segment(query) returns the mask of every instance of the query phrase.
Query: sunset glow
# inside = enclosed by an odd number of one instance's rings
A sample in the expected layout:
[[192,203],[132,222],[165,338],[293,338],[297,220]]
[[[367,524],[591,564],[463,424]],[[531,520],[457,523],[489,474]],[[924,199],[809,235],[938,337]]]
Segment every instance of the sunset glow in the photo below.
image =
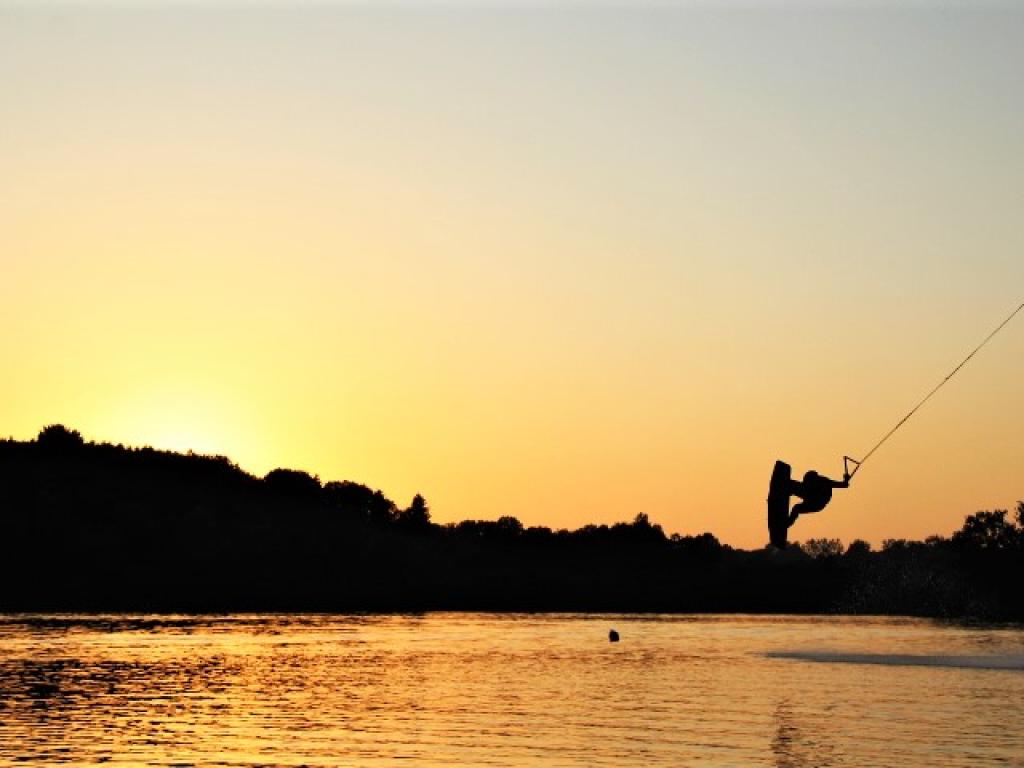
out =
[[[403,505],[422,492],[437,522],[515,515],[525,524],[572,528],[647,514],[669,532],[711,532],[730,545],[751,548],[765,544],[765,494],[774,459],[839,477],[843,454],[861,455],[1024,298],[1024,96],[1024,13],[1016,4],[823,4],[407,4],[34,4],[0,2],[0,434],[28,440],[47,424],[64,423],[94,440],[227,455],[252,474],[283,466],[371,485]],[[1024,496],[1024,316],[1007,328],[883,449],[826,512],[802,520],[796,538],[884,539],[949,533],[977,509],[1009,508]]]

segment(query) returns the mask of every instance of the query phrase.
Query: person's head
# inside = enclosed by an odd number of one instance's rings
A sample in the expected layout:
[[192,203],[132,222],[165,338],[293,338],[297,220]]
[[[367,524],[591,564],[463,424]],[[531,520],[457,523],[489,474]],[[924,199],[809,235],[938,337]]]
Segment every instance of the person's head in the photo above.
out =
[[816,471],[810,470],[805,473],[803,477],[803,483],[812,483],[817,480],[820,476]]

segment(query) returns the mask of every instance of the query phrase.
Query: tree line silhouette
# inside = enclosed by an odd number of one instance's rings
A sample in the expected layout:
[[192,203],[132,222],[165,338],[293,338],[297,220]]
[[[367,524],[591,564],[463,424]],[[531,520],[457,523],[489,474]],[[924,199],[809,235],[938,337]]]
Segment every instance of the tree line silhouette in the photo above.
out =
[[923,541],[887,540],[878,552],[860,539],[845,547],[838,539],[814,539],[787,549],[744,551],[720,543],[712,534],[668,535],[644,514],[614,525],[586,525],[574,531],[525,526],[513,516],[436,525],[421,494],[402,509],[378,490],[350,481],[324,483],[306,472],[276,468],[261,479],[246,473],[226,458],[84,441],[78,432],[56,424],[43,429],[34,441],[0,440],[0,611],[419,611],[423,610],[862,613],[1024,620],[1024,500],[1010,519],[1008,510],[976,512],[950,537],[933,536]]

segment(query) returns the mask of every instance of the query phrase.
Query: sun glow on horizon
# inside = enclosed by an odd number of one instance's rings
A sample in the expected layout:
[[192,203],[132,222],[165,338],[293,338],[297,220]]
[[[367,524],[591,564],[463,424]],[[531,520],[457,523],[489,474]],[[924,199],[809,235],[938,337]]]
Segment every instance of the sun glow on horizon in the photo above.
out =
[[151,391],[117,402],[109,413],[97,416],[96,422],[109,426],[104,429],[105,435],[94,438],[103,442],[114,441],[137,447],[146,446],[161,450],[209,455],[223,455],[233,458],[241,446],[251,442],[252,436],[245,426],[236,420],[225,405],[201,390],[166,389]]

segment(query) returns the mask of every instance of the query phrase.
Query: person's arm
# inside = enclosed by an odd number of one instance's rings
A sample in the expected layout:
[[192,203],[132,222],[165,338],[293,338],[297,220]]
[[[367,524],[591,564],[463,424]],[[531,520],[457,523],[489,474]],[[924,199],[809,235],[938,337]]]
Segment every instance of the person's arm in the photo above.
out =
[[844,474],[844,478],[843,481],[836,481],[829,478],[825,478],[831,485],[832,488],[848,488],[850,478],[849,474]]

